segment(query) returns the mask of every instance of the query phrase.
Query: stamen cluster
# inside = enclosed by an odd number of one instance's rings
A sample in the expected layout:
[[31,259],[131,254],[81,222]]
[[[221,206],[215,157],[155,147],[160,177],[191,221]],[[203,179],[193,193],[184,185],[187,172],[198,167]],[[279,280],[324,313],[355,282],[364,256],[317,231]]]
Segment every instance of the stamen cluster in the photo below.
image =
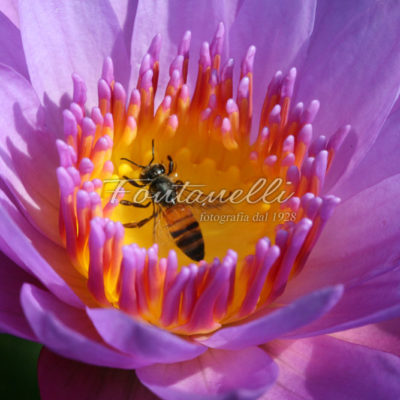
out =
[[[190,32],[185,33],[175,58],[170,65],[170,78],[161,103],[154,112],[159,72],[160,37],[156,35],[141,64],[137,86],[132,92],[128,102],[125,90],[114,78],[112,60],[106,59],[98,86],[99,104],[88,113],[85,109],[86,87],[77,74],[73,75],[73,101],[64,114],[65,141],[56,141],[61,163],[57,173],[60,189],[60,233],[74,266],[88,279],[88,288],[99,303],[106,307],[116,307],[133,316],[181,334],[197,334],[210,332],[225,324],[245,317],[276,299],[284,290],[289,279],[300,271],[339,199],[332,196],[320,197],[326,173],[337,150],[350,128],[346,126],[335,133],[329,141],[323,136],[313,138],[312,123],[320,106],[316,100],[306,107],[301,103],[290,109],[296,76],[294,67],[285,75],[278,71],[269,85],[260,115],[260,122],[255,143],[249,143],[254,108],[252,103],[254,47],[250,47],[242,63],[236,101],[233,97],[233,59],[221,64],[224,28],[221,23],[211,44],[204,43],[201,48],[197,80],[192,97],[187,83],[190,39]],[[157,243],[146,249],[126,242],[125,230],[121,222],[115,219],[118,202],[125,196],[122,189],[115,195],[105,189],[104,183],[133,171],[119,159],[128,151],[144,159],[154,138],[166,155],[188,147],[192,163],[199,163],[206,157],[213,159],[218,170],[226,171],[233,166],[240,166],[240,180],[248,184],[260,177],[284,179],[293,196],[279,208],[296,212],[295,220],[275,225],[275,237],[258,237],[250,254],[238,254],[232,249],[222,258],[181,266],[174,248],[166,258],[159,258]]]

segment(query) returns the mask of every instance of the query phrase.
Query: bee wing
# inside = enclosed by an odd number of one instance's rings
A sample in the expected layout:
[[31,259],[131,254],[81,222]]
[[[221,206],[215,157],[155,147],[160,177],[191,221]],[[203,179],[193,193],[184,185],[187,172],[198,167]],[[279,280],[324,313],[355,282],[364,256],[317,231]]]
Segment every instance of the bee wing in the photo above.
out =
[[154,223],[153,238],[154,242],[158,244],[160,249],[164,247],[169,249],[175,245],[173,240],[169,232],[168,226],[164,216],[162,206],[159,206],[159,212],[156,219],[155,218]]

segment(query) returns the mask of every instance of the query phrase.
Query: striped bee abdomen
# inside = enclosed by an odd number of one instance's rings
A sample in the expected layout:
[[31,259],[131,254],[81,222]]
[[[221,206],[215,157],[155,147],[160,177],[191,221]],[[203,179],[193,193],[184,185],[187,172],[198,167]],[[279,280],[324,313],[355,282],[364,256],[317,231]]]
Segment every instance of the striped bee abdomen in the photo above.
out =
[[188,206],[182,204],[178,204],[163,209],[164,217],[168,227],[169,232],[178,247],[190,258],[196,261],[204,260],[204,242],[200,227],[191,210]]

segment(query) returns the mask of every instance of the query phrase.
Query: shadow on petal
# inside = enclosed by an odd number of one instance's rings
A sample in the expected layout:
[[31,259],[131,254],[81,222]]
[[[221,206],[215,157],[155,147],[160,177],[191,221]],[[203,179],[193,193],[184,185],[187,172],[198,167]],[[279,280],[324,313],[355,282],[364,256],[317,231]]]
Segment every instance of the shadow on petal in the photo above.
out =
[[78,362],[60,357],[50,351],[46,348],[43,348],[40,355],[38,365],[38,375],[41,398],[43,400],[69,400],[73,398],[77,399],[98,400],[107,400],[111,399],[116,400],[157,400],[158,398],[139,382],[133,370],[124,370],[111,368],[99,367]]

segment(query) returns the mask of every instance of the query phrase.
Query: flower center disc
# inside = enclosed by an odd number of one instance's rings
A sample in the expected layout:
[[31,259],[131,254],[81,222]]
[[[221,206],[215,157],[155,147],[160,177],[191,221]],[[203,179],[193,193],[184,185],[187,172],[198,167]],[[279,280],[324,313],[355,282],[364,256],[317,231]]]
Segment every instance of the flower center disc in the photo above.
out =
[[[229,249],[235,249],[241,260],[252,252],[258,239],[265,236],[274,237],[275,228],[278,224],[295,218],[295,214],[290,211],[282,212],[279,201],[284,194],[283,200],[289,196],[282,192],[287,190],[284,179],[277,181],[278,175],[265,177],[261,170],[250,166],[248,149],[227,150],[222,144],[212,140],[208,131],[201,142],[192,140],[190,136],[184,144],[179,138],[189,131],[191,136],[202,138],[194,125],[177,129],[176,137],[169,140],[158,139],[158,132],[154,133],[156,153],[155,163],[162,163],[168,169],[167,155],[171,156],[176,167],[170,177],[172,182],[182,181],[188,183],[184,193],[180,196],[183,203],[191,209],[200,226],[205,244],[205,260],[211,262],[216,257],[223,259]],[[125,243],[136,243],[142,247],[149,248],[155,239],[160,251],[160,256],[166,257],[171,248],[175,247],[180,265],[188,265],[193,261],[181,251],[174,243],[165,220],[160,215],[140,228],[126,229]],[[140,133],[131,148],[121,155],[145,166],[151,159],[151,138],[140,139]],[[152,206],[144,208],[118,206],[114,212],[113,218],[124,223],[142,220],[152,215]],[[139,201],[142,205],[149,204],[148,186],[138,189],[128,183],[124,184],[125,194],[124,199]],[[125,162],[119,162],[119,177],[127,176],[139,182],[140,169]],[[270,203],[264,202],[262,196],[266,196]],[[136,149],[145,149],[147,145],[148,150],[142,152]],[[270,176],[275,172],[271,168]]]

